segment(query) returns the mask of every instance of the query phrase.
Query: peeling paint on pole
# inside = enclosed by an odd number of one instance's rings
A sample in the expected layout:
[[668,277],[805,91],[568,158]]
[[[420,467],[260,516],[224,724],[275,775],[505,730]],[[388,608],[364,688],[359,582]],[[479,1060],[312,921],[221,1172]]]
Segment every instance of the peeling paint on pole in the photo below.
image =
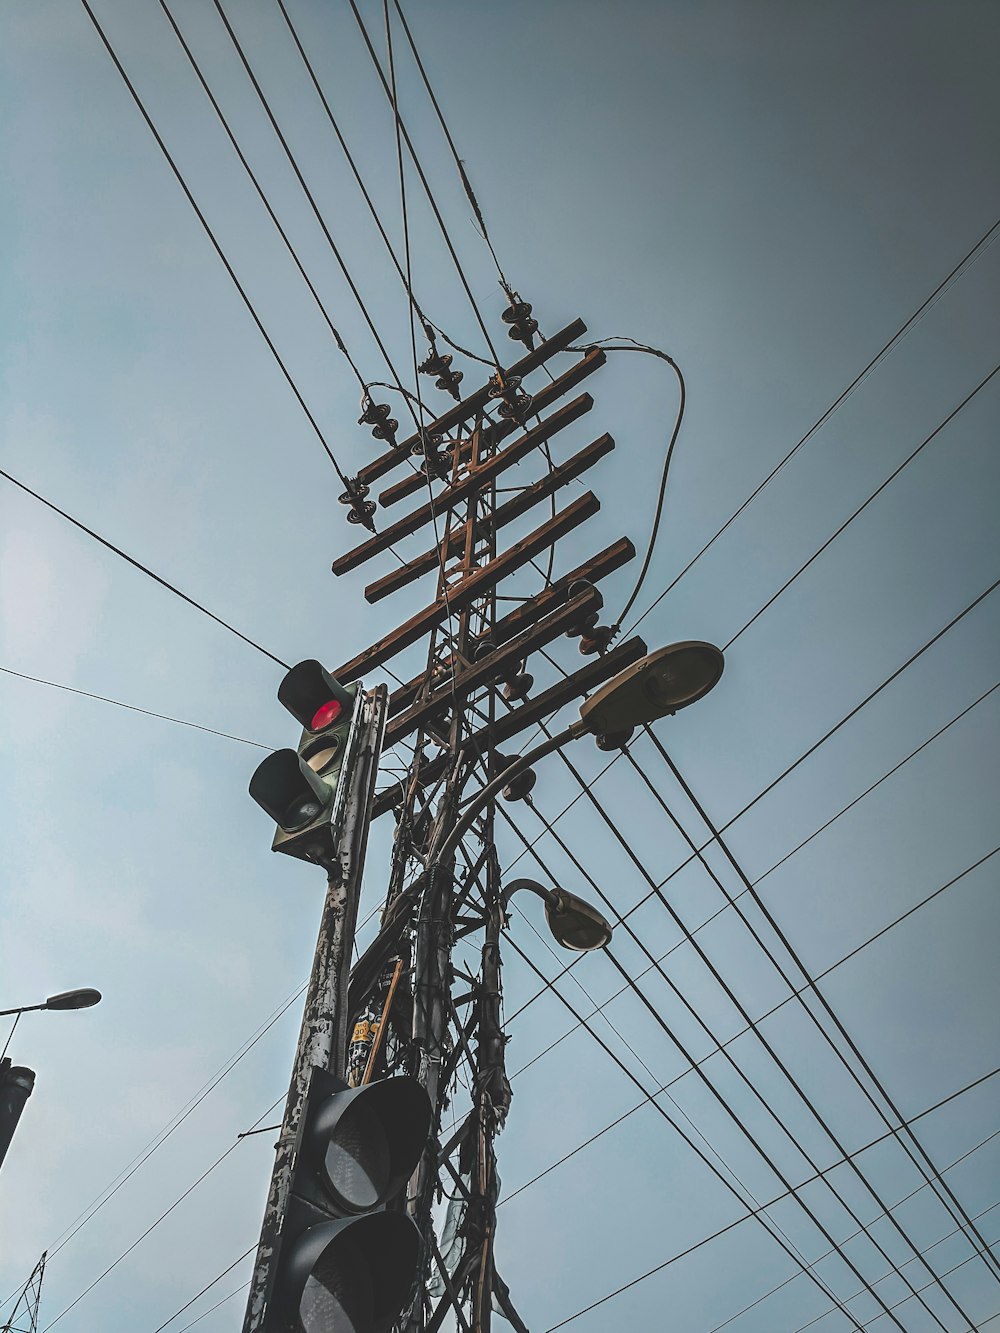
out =
[[347,792],[336,833],[334,858],[328,868],[329,878],[289,1091],[285,1107],[243,1327],[243,1333],[263,1333],[275,1271],[274,1267],[292,1175],[297,1132],[313,1066],[318,1066],[343,1078],[346,1049],[346,994],[375,783],[387,716],[387,692],[382,686],[359,700],[340,787]]

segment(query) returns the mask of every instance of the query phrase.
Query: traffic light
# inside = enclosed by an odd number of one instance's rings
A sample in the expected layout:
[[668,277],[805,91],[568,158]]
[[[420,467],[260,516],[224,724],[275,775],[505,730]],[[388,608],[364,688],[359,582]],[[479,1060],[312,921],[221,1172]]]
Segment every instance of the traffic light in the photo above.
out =
[[395,1077],[352,1088],[315,1066],[298,1130],[289,1199],[279,1239],[266,1333],[388,1333],[411,1293],[420,1260],[420,1233],[404,1212],[385,1209],[399,1194],[418,1163],[430,1131],[431,1109],[427,1094],[413,1077]]
[[341,803],[337,801],[340,774],[348,753],[358,685],[342,686],[313,658],[291,667],[278,688],[278,699],[304,728],[297,749],[283,749],[268,756],[258,767],[250,781],[249,794],[278,825],[271,849],[321,864],[332,852]]

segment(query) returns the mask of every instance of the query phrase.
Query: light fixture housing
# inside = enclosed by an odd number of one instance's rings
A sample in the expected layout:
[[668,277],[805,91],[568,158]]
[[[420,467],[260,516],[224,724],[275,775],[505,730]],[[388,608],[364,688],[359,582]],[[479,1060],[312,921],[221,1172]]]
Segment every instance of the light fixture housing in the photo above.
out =
[[94,1006],[101,1001],[102,995],[98,990],[91,988],[79,988],[51,996],[46,999],[44,1007],[50,1010],[75,1010]]
[[599,736],[627,735],[632,728],[671,714],[700,700],[717,684],[723,672],[724,658],[721,650],[709,643],[701,641],[684,641],[657,650],[627,668],[584,701],[580,709],[580,719],[587,730]]
[[562,947],[579,952],[591,951],[605,947],[611,940],[613,928],[604,916],[593,906],[577,896],[562,889],[555,889],[544,897],[546,921],[553,936]]

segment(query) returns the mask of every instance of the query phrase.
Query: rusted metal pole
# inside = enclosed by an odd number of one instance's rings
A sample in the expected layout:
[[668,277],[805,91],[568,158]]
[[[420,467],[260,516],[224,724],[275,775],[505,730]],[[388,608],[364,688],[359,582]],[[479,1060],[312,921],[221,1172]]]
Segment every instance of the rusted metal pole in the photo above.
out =
[[345,762],[340,781],[350,784],[343,826],[328,869],[329,879],[271,1180],[242,1332],[259,1333],[265,1328],[274,1273],[274,1263],[288,1199],[294,1161],[294,1144],[313,1066],[318,1066],[343,1078],[346,1059],[347,991],[350,963],[376,776],[387,716],[387,692],[383,686],[360,698],[359,745]]

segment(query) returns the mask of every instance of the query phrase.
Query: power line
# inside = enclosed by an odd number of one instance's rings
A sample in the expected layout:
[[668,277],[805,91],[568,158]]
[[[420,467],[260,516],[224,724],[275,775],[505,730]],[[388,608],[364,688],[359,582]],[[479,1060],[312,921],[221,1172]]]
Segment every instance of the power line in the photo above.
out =
[[[998,846],[961,871],[847,953],[818,973],[813,980],[822,980],[911,916],[976,870],[1000,851]],[[645,1103],[641,1101],[528,1182],[530,1184],[570,1158],[640,1109]],[[511,1075],[511,1080],[519,1076],[578,1029],[574,1026],[533,1057]],[[759,1025],[792,1002],[808,987],[801,987],[775,1004],[754,1021]],[[587,1017],[589,1021],[606,1008],[630,988],[626,986],[613,993]],[[532,1003],[549,989],[548,984],[507,1019],[509,1025]],[[748,1026],[738,1030],[720,1044],[724,1047],[730,1047],[750,1030]],[[660,1091],[665,1091],[687,1076],[690,1070],[684,1070],[661,1087]],[[681,940],[666,951],[657,961],[661,963],[687,940]],[[641,980],[653,967],[648,967],[638,974],[636,980]],[[717,1053],[713,1051],[697,1063],[705,1063]],[[889,1131],[883,1138],[891,1137],[893,1131]],[[558,982],[562,974],[552,979]]]
[[158,1],[172,29],[236,154],[309,291],[339,349],[346,359],[363,389],[364,380],[348,351],[305,267],[266,195],[258,179],[237,140],[195,57],[165,0]]
[[[160,1333],[205,1294],[233,1269],[255,1251],[257,1247],[256,1242],[229,1265],[156,1329],[153,1333]],[[212,1312],[241,1291],[245,1290],[249,1281],[228,1294],[177,1333],[184,1333],[184,1329],[189,1329],[206,1317]]]
[[[403,120],[397,114],[398,122],[409,152],[461,282],[498,371],[502,369],[499,358],[441,214]],[[388,99],[392,102],[391,91],[363,20],[354,0],[349,0],[350,6],[377,74]]]
[[[826,1295],[837,1302],[837,1297],[828,1289],[823,1281],[786,1243],[781,1236],[771,1230],[771,1220],[764,1211],[767,1206],[750,1208],[732,1183],[698,1147],[676,1121],[655,1099],[657,1093],[650,1093],[641,1081],[589,1025],[554,984],[550,984],[552,993],[570,1012],[633,1084],[637,1086],[649,1103],[674,1129],[703,1162],[747,1211],[745,1216],[752,1216],[761,1223],[765,1230]],[[542,980],[546,980],[542,972],[512,937],[508,936],[509,943],[532,971]],[[861,1329],[859,1321],[838,1301],[840,1307],[856,1329]]]
[[197,730],[258,748],[270,750],[270,747],[254,741],[186,720],[152,711],[105,696],[87,691],[61,683],[18,672],[8,667],[0,666],[0,672],[13,677],[119,707],[129,711]]
[[[823,1115],[790,1070],[668,900],[661,897],[662,904],[687,943],[693,947],[698,956],[796,1094],[837,1150],[846,1157],[846,1149]],[[625,929],[673,993],[681,1002],[759,1103],[808,1164],[818,1171],[818,1164],[731,1055],[727,1043],[723,1043],[631,927],[626,924]],[[641,988],[608,947],[604,951],[613,966],[678,1050],[689,1065],[783,1183],[788,1183],[774,1161],[753,1137],[701,1067],[705,1062],[694,1058]],[[610,900],[565,842],[553,831],[553,838],[577,870],[619,920],[620,916]],[[885,1209],[884,1200],[853,1161],[852,1168],[861,1183],[879,1206]],[[865,1230],[860,1218],[832,1182],[826,1181],[827,1186],[851,1218]],[[890,1217],[893,1227],[916,1256],[920,1252],[895,1217]],[[832,1243],[832,1239],[805,1203],[797,1197],[797,1202]],[[972,1329],[972,1321],[947,1290],[945,1294]],[[893,1261],[874,1235],[868,1238],[888,1262]],[[632,858],[648,883],[653,883],[652,877],[633,854]],[[533,856],[550,878],[554,878],[535,850]],[[865,1280],[846,1256],[841,1255],[860,1279]],[[605,813],[592,795],[591,800],[608,823]],[[531,806],[544,824],[544,817],[536,806]],[[639,768],[632,755],[626,756],[633,767]],[[928,1310],[943,1329],[944,1325],[932,1311]],[[710,867],[703,862],[710,875],[716,878]],[[900,1276],[909,1286],[909,1281],[901,1271]]]
[[723,647],[726,652],[813,563],[878,496],[922,451],[1000,371],[998,364],[894,470],[835,531],[782,585],[729,640]]
[[[177,587],[104,537],[1,468],[0,476],[31,496],[116,555],[200,612],[281,667],[289,669],[288,664]],[[88,0],[80,0],[86,7]]]
[[342,483],[348,487],[348,479],[341,468],[319,425],[265,327],[250,298],[240,281],[186,181],[150,116],[95,14],[88,0],[80,0],[84,8],[133,100],[194,211],[272,355]]
[[386,364],[392,377],[401,388],[401,381],[382,339],[305,178],[252,68],[241,44],[219,0],[213,0],[214,6],[236,51],[253,88],[331,250],[337,262]]
[[[67,1306],[47,1325],[43,1333],[47,1333],[52,1328],[81,1301],[111,1272],[164,1220],[242,1143],[243,1139],[237,1138],[153,1223],[139,1236],[134,1240]],[[258,1117],[257,1124],[273,1111],[283,1098],[278,1099]],[[247,1251],[240,1259],[244,1258],[252,1251]]]
[[[969,1257],[957,1264],[956,1264],[943,1275],[947,1276],[950,1275],[971,1262],[980,1255],[981,1251],[976,1251]],[[815,1325],[821,1319],[831,1311],[826,1311],[824,1314],[816,1317],[805,1324],[800,1326],[794,1333],[804,1333],[804,1330]],[[1000,1204],[994,1203],[975,1216],[977,1221],[978,1220],[985,1216]],[[909,1297],[904,1297],[902,1300],[895,1302],[892,1308],[896,1309],[905,1304]],[[941,1238],[931,1246],[927,1247],[929,1249],[933,1248],[944,1240],[950,1238],[947,1236]],[[976,1327],[981,1330],[985,1328],[986,1324],[980,1323]],[[865,1321],[866,1328],[874,1321],[872,1320]],[[992,1322],[993,1319],[998,1318],[995,1313],[988,1322]],[[920,1290],[927,1290],[926,1286]],[[847,1299],[854,1299],[853,1296]]]
[[[826,1014],[896,1119],[902,1122],[903,1116],[884,1085],[809,972],[797,951],[758,892],[673,761],[650,731],[651,739],[720,848],[748,890],[754,903],[777,937]],[[948,1197],[944,1198],[935,1187],[935,1191],[956,1222],[961,1218],[984,1249],[992,1275],[1000,1281],[1000,1264],[972,1222],[963,1205],[941,1176],[930,1156],[913,1132],[907,1134],[918,1154]],[[889,1119],[808,1004],[800,998],[801,1007],[888,1127],[892,1127]],[[791,979],[745,915],[742,905],[734,905],[737,913],[792,992],[796,989]],[[912,1163],[925,1175],[925,1170],[917,1161],[909,1145],[898,1139]],[[735,902],[721,881],[715,879],[728,901]]]
[[999,218],[980,238],[958,263],[813,424],[747,498],[700,549],[632,625],[627,633],[632,632],[670,592],[752,502],[786,464],[808,441],[853,393],[867,377],[920,320],[960,275],[992,245],[1000,231]]
[[467,197],[476,217],[482,237],[488,248],[497,270],[501,287],[511,300],[514,294],[505,276],[490,236],[484,216],[468,175],[464,161],[460,157],[452,135],[433,89],[400,4],[398,0],[393,1],[419,72],[449,147]]

